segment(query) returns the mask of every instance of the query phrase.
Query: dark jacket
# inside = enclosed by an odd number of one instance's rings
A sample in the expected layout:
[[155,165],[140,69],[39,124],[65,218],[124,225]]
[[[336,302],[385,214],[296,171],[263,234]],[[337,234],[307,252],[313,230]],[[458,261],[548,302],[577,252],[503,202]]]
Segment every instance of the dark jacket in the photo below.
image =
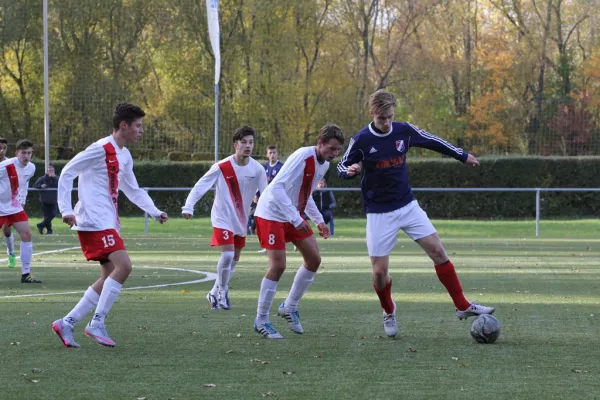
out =
[[[35,188],[41,189],[43,184],[47,185],[45,189],[53,188],[57,188],[58,184],[59,176],[57,175],[53,177],[47,176],[49,175],[44,175],[37,180],[34,185]],[[53,204],[57,203],[57,190],[41,190],[40,193],[40,201],[43,203]]]
[[319,190],[313,192],[313,198],[316,204],[319,211],[328,210],[335,208],[336,202],[334,197],[332,191],[328,190]]

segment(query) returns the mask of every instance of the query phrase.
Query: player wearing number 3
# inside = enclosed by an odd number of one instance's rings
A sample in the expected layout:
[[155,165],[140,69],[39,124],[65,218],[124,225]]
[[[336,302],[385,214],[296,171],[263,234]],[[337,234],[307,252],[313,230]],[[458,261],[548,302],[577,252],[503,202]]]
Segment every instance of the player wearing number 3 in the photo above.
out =
[[263,166],[251,157],[253,149],[256,132],[252,127],[244,126],[236,130],[233,137],[233,142],[235,153],[213,165],[207,173],[200,178],[188,196],[185,204],[182,208],[182,216],[187,219],[192,219],[195,205],[210,188],[216,186],[216,191],[211,213],[211,222],[214,230],[210,246],[219,246],[221,250],[221,256],[217,265],[217,279],[212,289],[207,295],[207,299],[211,305],[212,309],[230,309],[228,284],[233,274],[242,250],[245,246],[248,216],[250,207],[257,190],[261,192],[267,187],[267,181]]
[[[82,250],[87,260],[99,261],[101,268],[100,278],[87,289],[79,303],[63,318],[57,320],[52,324],[54,332],[58,334],[65,347],[80,347],[73,339],[73,328],[81,319],[95,307],[95,313],[92,320],[85,329],[85,334],[101,345],[114,347],[115,343],[106,332],[104,320],[118,296],[122,287],[132,270],[132,264],[119,233],[120,225],[118,210],[118,190],[123,191],[129,200],[145,211],[162,224],[168,219],[167,214],[157,209],[147,192],[139,187],[133,171],[133,161],[129,150],[124,146],[137,142],[143,134],[142,119],[145,115],[144,111],[139,107],[129,103],[120,103],[115,108],[113,118],[113,131],[112,135],[99,140],[77,155],[63,168],[58,185],[58,205],[64,222],[77,231]],[[78,202],[73,211],[71,199],[74,178],[78,178]]]
[[316,146],[300,148],[290,156],[274,179],[260,196],[255,213],[257,232],[261,247],[268,250],[269,268],[261,284],[254,329],[268,339],[280,339],[284,337],[276,331],[269,320],[270,311],[278,283],[286,267],[286,242],[293,242],[302,255],[304,263],[297,271],[288,298],[279,306],[278,315],[287,320],[291,331],[300,334],[304,332],[299,320],[298,303],[312,282],[321,262],[319,249],[311,228],[302,216],[304,212],[317,225],[320,236],[329,238],[329,231],[312,197],[312,193],[329,168],[329,164],[341,151],[345,140],[340,127],[329,123],[321,128]]

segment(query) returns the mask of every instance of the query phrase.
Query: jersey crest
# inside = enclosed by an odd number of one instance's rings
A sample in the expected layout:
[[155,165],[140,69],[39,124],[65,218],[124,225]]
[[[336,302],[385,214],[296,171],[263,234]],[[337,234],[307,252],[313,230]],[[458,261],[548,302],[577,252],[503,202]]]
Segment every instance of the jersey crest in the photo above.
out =
[[397,151],[402,152],[405,150],[404,140],[398,140],[394,143],[396,143],[396,147]]

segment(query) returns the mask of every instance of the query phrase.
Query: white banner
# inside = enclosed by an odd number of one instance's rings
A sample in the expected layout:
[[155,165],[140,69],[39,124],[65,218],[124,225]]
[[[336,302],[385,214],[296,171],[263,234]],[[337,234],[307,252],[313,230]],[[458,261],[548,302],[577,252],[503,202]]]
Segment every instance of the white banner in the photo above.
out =
[[220,39],[219,16],[218,8],[219,4],[219,0],[206,0],[207,8],[208,27],[210,40],[213,52],[215,59],[215,85],[219,84],[221,63],[220,58]]

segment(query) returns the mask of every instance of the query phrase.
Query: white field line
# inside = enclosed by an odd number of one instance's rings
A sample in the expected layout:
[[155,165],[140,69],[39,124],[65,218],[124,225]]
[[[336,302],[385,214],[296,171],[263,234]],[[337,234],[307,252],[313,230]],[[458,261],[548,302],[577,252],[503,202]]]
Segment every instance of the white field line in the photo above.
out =
[[[76,247],[72,247],[54,250],[45,251],[43,252],[33,253],[32,256],[42,255],[47,254],[51,254],[68,251],[73,250],[80,249],[80,246],[74,246]],[[2,258],[4,259],[0,259],[0,263],[9,261],[8,260],[8,258]],[[16,259],[20,259],[20,256],[17,256]]]
[[[122,290],[137,290],[158,288],[162,288],[170,286],[184,285],[193,284],[216,280],[217,274],[209,272],[180,268],[152,266],[134,266],[135,269],[151,269],[168,270],[186,272],[205,275],[205,278],[189,281],[146,286],[126,287]],[[85,291],[74,291],[70,292],[65,292],[43,293],[34,294],[14,295],[0,296],[0,299],[11,298],[18,298],[35,297],[50,296],[74,294],[81,294]],[[53,253],[62,252],[80,248],[78,247],[68,248],[36,253],[32,255],[52,254]],[[4,262],[8,259],[0,260],[0,262]]]

